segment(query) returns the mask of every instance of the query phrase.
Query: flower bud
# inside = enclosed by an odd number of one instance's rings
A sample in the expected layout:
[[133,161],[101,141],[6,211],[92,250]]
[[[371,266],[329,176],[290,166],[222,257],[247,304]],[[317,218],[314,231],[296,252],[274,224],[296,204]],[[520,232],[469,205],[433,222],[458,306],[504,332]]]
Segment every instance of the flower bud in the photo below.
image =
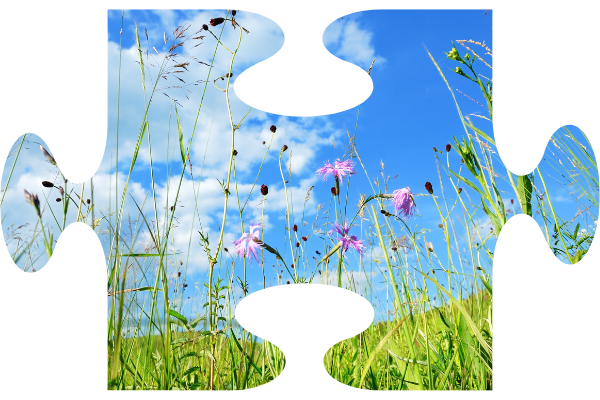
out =
[[430,193],[428,194],[433,194],[433,190],[432,185],[430,182],[426,182],[425,186],[426,190]]
[[218,17],[219,18],[214,18],[209,21],[210,25],[214,27],[219,25],[224,22],[224,18]]
[[43,154],[48,161],[52,164],[56,166],[56,162],[55,160],[41,144],[40,147],[40,148]]

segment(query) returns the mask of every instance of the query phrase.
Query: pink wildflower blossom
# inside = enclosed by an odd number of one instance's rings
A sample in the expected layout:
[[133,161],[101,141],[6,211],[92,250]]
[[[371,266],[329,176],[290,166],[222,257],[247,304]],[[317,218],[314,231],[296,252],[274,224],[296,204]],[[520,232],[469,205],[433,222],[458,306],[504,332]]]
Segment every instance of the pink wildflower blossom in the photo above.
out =
[[242,257],[246,256],[253,257],[257,263],[259,262],[258,255],[258,250],[263,247],[262,243],[260,240],[260,232],[259,228],[263,226],[259,223],[250,226],[249,233],[244,232],[240,238],[234,242],[235,250],[238,255]]
[[342,249],[345,253],[350,247],[356,250],[360,255],[362,252],[365,248],[363,244],[362,245],[362,240],[358,240],[358,238],[354,235],[350,235],[349,232],[350,227],[346,221],[343,226],[336,222],[332,223],[333,229],[327,233],[331,235],[336,232],[339,236],[333,240],[341,241],[342,245]]
[[405,218],[411,217],[416,209],[416,205],[415,205],[412,193],[408,187],[401,189],[393,191],[393,196],[392,203],[395,209],[395,213],[401,215]]
[[338,178],[341,185],[343,181],[343,178],[356,172],[353,168],[354,164],[350,159],[342,161],[338,159],[332,164],[328,162],[322,167],[317,170],[316,173],[323,176],[323,180],[325,181],[328,175],[331,175]]

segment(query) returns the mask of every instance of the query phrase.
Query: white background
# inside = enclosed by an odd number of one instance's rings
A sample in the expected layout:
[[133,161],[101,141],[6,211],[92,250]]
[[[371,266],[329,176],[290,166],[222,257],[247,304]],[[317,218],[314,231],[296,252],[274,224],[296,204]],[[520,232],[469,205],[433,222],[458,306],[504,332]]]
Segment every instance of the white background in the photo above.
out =
[[[0,159],[5,159],[12,144],[22,133],[35,133],[45,140],[66,176],[71,182],[83,182],[92,177],[102,158],[107,130],[107,94],[105,62],[98,62],[96,54],[107,52],[107,8],[168,8],[239,9],[259,13],[276,21],[284,31],[287,45],[296,43],[294,35],[306,34],[314,44],[330,22],[346,14],[367,9],[446,8],[493,9],[495,118],[494,132],[501,157],[512,173],[524,174],[533,170],[540,160],[550,135],[563,125],[575,124],[588,135],[596,152],[600,149],[598,57],[598,3],[571,0],[553,8],[548,2],[498,1],[360,1],[332,2],[305,0],[299,3],[268,1],[114,1],[100,5],[72,1],[16,2],[4,7],[0,15],[3,48],[0,65],[2,104],[0,111]],[[61,235],[50,263],[39,272],[26,275],[14,266],[4,246],[0,246],[0,301],[2,305],[0,343],[0,392],[7,398],[72,398],[205,396],[209,398],[280,398],[284,389],[268,385],[243,392],[195,393],[115,393],[106,391],[106,268],[99,240],[89,228],[73,223]],[[594,288],[600,281],[598,239],[578,266],[564,266],[551,254],[536,223],[526,216],[516,216],[508,222],[497,244],[494,266],[494,390],[490,393],[471,393],[476,397],[535,396],[541,398],[569,395],[579,399],[592,397],[599,371]],[[370,392],[330,386],[311,387],[310,382],[300,381],[286,389],[295,397],[310,389],[321,390],[324,396],[396,398],[400,396],[455,397],[464,393],[426,393]],[[326,107],[335,100],[335,93],[326,93],[307,99],[288,92],[267,99],[268,92],[250,90],[241,97],[268,112],[269,102],[289,107],[310,101],[315,110],[319,103]],[[304,74],[287,76],[289,80],[314,79]]]

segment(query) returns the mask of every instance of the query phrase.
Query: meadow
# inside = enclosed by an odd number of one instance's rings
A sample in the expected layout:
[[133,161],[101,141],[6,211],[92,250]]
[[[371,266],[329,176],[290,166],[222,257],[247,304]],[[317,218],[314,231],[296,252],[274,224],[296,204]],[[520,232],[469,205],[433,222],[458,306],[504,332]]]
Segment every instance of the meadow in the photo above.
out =
[[[500,161],[491,129],[493,118],[493,87],[491,77],[492,50],[482,41],[456,39],[444,55],[426,53],[431,61],[431,81],[449,90],[448,102],[452,102],[464,130],[423,155],[423,163],[435,163],[437,174],[417,187],[401,186],[382,160],[378,165],[364,164],[357,141],[364,132],[345,129],[342,157],[323,161],[314,173],[324,183],[299,193],[291,188],[295,181],[292,146],[271,147],[286,126],[267,124],[261,128],[263,155],[251,172],[239,158],[245,147],[245,120],[256,110],[234,111],[230,101],[236,58],[254,27],[244,25],[244,14],[229,10],[199,26],[179,26],[163,35],[164,51],[150,45],[148,31],[135,25],[139,85],[143,87],[143,119],[137,122],[136,140],[127,142],[128,154],[119,153],[119,125],[129,114],[117,112],[116,147],[110,148],[111,180],[71,184],[62,174],[49,149],[32,135],[24,135],[12,148],[3,175],[1,202],[17,185],[17,163],[43,162],[49,178],[17,194],[35,220],[33,224],[5,224],[6,207],[2,208],[4,236],[15,264],[28,273],[51,257],[58,235],[71,222],[83,222],[100,235],[107,255],[107,388],[117,390],[238,390],[259,386],[276,378],[285,367],[285,356],[277,347],[245,331],[233,318],[236,303],[253,291],[275,285],[319,283],[340,286],[366,297],[377,309],[376,319],[366,331],[331,348],[324,356],[324,367],[333,378],[347,385],[370,390],[492,390],[493,383],[493,265],[495,242],[512,214],[526,214],[537,220],[552,252],[565,264],[576,264],[590,249],[598,217],[598,168],[587,136],[576,127],[563,127],[552,136],[540,165],[530,175],[513,175]],[[211,139],[227,149],[224,176],[216,180],[222,209],[208,224],[200,216],[206,182],[204,164]],[[210,116],[202,114],[205,92],[217,92],[227,109],[229,131],[208,134],[204,153],[193,152],[197,121]],[[190,89],[201,93],[193,126],[184,126],[179,115],[184,105],[174,96]],[[282,217],[273,221],[265,216],[275,195],[284,203]],[[204,279],[192,279],[187,267],[201,257],[205,261]],[[200,44],[215,50],[211,59],[196,59],[191,50]],[[150,124],[155,113],[169,116],[167,131]],[[463,114],[461,103],[476,102],[484,112]],[[129,183],[143,175],[151,188],[147,192]],[[169,98],[169,109],[151,108],[159,95]],[[446,75],[460,75],[464,86],[454,90]],[[152,147],[152,135],[165,135],[168,145]],[[278,183],[262,184],[264,173],[278,174]],[[316,192],[327,201],[307,211]],[[215,68],[217,55],[227,59],[228,70]],[[436,60],[442,55],[453,67],[446,72]],[[253,175],[249,185],[237,181],[241,173]],[[233,225],[239,234],[231,241],[228,232]],[[475,87],[476,99],[462,93]],[[357,126],[361,116],[359,105],[355,111]],[[364,190],[357,197],[353,185]],[[178,234],[188,241],[182,248]],[[108,66],[121,72],[121,64]]]

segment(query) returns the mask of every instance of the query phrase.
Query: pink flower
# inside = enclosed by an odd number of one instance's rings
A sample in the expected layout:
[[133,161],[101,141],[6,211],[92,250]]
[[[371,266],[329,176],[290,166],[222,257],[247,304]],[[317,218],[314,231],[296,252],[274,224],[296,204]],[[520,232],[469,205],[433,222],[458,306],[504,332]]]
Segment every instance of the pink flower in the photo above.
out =
[[395,209],[395,213],[404,216],[405,219],[413,215],[414,210],[416,210],[416,205],[415,205],[412,193],[408,187],[401,189],[393,191],[393,196],[392,203]]
[[339,161],[339,159],[332,164],[328,162],[322,167],[317,170],[316,173],[323,176],[323,180],[325,181],[328,175],[331,175],[338,178],[341,184],[345,176],[356,173],[354,169],[353,170],[354,163],[350,160]]
[[259,262],[258,255],[258,249],[263,248],[262,243],[260,240],[260,231],[259,229],[262,225],[259,223],[250,226],[249,233],[244,232],[240,238],[236,241],[234,243],[236,253],[241,257],[248,256],[248,255],[255,258],[256,262]]
[[348,226],[346,221],[343,226],[336,222],[332,223],[333,229],[327,233],[330,235],[336,232],[339,236],[334,239],[342,243],[342,249],[345,253],[350,247],[356,250],[360,255],[365,248],[361,241],[354,235],[349,235],[349,230],[351,226]]

